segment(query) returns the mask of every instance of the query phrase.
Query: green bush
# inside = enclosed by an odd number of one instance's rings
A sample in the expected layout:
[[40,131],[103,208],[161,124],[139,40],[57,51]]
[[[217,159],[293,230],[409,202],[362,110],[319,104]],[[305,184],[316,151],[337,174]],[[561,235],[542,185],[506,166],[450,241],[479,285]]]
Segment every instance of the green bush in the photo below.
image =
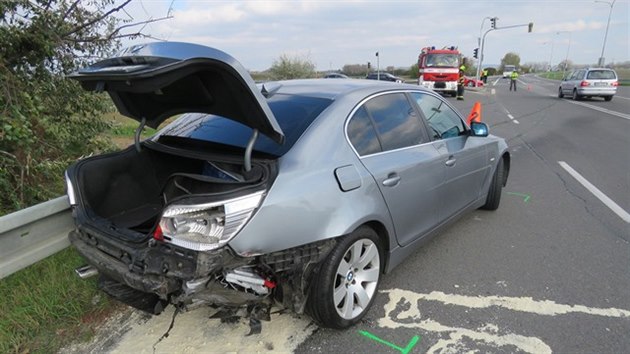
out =
[[109,55],[118,48],[118,39],[124,37],[117,26],[120,21],[113,15],[127,4],[117,6],[113,0],[107,0],[84,5],[79,2],[60,0],[2,0],[0,4],[0,65],[0,215],[44,201],[63,193],[63,171],[71,163],[82,156],[110,149],[114,146],[101,136],[110,126],[101,116],[111,108],[108,98],[101,94],[86,93],[75,81],[67,80],[65,76],[95,58]]

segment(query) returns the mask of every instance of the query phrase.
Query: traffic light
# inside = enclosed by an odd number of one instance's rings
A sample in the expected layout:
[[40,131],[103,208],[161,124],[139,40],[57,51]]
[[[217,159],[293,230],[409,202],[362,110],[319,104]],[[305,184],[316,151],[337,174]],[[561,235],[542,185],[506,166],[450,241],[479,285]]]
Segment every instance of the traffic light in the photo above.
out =
[[371,68],[371,64],[369,61],[367,64],[367,68],[370,69]]
[[473,56],[476,60],[478,58],[478,54],[479,48],[475,48],[473,51]]
[[497,17],[494,17],[490,19],[491,21],[491,27],[494,29],[496,29],[496,23]]
[[528,33],[531,33],[533,29],[533,22],[530,22],[528,25]]

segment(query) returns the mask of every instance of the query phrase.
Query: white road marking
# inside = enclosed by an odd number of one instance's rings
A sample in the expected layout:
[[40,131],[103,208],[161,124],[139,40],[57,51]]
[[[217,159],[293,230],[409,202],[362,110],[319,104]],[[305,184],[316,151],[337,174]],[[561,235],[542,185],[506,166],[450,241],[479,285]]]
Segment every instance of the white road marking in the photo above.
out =
[[[515,346],[523,351],[531,353],[552,353],[551,348],[539,338],[529,337],[511,333],[503,334],[498,334],[499,330],[498,326],[493,324],[487,324],[476,330],[465,328],[447,326],[428,318],[422,320],[419,305],[419,300],[435,300],[447,303],[449,295],[439,292],[433,292],[429,294],[420,294],[399,289],[386,290],[389,296],[389,302],[384,306],[385,316],[379,319],[379,326],[386,328],[419,328],[426,331],[448,334],[448,339],[441,339],[429,349],[426,353],[436,353],[453,352],[451,349],[458,349],[454,352],[460,352],[466,351],[474,352],[475,348],[466,347],[472,341],[473,347],[476,342],[483,342],[483,345],[499,348],[505,346]],[[396,307],[403,303],[407,310],[396,313]],[[446,295],[445,299],[437,298],[431,295],[437,294]],[[465,341],[464,337],[470,339]]]
[[520,335],[501,330],[497,325],[488,323],[478,328],[474,329],[447,326],[426,317],[422,318],[420,308],[421,301],[434,301],[449,305],[460,306],[471,309],[479,309],[497,307],[520,312],[549,316],[554,316],[575,313],[580,313],[598,316],[618,318],[630,318],[630,311],[613,308],[592,308],[580,305],[566,305],[547,300],[535,300],[530,297],[472,296],[449,294],[437,291],[425,294],[399,289],[391,289],[380,292],[388,294],[389,300],[384,306],[385,316],[379,319],[379,326],[386,328],[419,328],[426,331],[435,332],[448,335],[448,339],[441,339],[428,350],[428,353],[479,351],[474,347],[477,342],[480,346],[491,346],[497,349],[506,346],[515,346],[523,351],[533,353],[552,353],[551,348],[539,338]]
[[626,114],[610,110],[582,102],[571,101],[567,101],[567,102],[596,110],[605,113],[619,117],[630,120],[630,114]]
[[494,95],[496,94],[496,91],[493,87],[491,90],[491,94]]
[[417,293],[410,291],[399,289],[394,289],[390,290],[383,290],[382,293],[394,294],[399,297],[403,297],[412,303],[416,303],[421,300],[442,302],[447,305],[453,305],[479,309],[482,308],[499,307],[514,311],[530,313],[541,315],[552,316],[563,315],[573,313],[582,313],[597,316],[617,318],[630,318],[630,311],[616,308],[593,308],[581,305],[571,305],[561,304],[548,300],[535,300],[530,297],[479,296],[472,296],[452,294],[448,294],[438,291],[433,291],[428,294]]
[[611,199],[602,192],[596,187],[587,180],[564,161],[557,161],[563,169],[564,169],[589,191],[615,213],[624,221],[627,223],[630,223],[630,214],[623,209]]
[[[625,119],[629,119],[630,121],[630,115],[610,110],[589,104],[581,102],[578,102],[567,99],[564,99],[561,101],[574,104],[599,111],[605,113],[617,116]],[[548,97],[556,97],[557,99],[557,95],[550,94],[552,95],[548,95]],[[630,99],[630,98],[620,97],[622,96],[614,96],[618,98],[629,99]]]
[[493,86],[497,86],[496,85],[501,79],[501,77],[497,78],[492,84]]
[[516,124],[520,124],[518,120],[517,121],[516,119],[512,121]]
[[514,116],[510,114],[506,115],[510,118],[509,119],[513,120],[514,118]]
[[616,95],[614,97],[615,99],[618,98],[629,100],[630,100],[630,98]]

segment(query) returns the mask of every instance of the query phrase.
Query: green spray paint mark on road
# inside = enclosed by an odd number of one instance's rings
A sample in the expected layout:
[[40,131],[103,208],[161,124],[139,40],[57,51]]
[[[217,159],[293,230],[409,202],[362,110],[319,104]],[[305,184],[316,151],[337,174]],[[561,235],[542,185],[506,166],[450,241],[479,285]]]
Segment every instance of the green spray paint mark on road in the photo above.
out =
[[390,347],[399,351],[403,354],[408,354],[418,342],[421,338],[418,336],[414,336],[409,343],[405,348],[402,348],[394,344],[381,339],[374,335],[366,331],[359,331],[360,334],[375,341]]
[[520,193],[512,192],[507,192],[508,195],[513,195],[517,196],[522,197],[524,202],[527,203],[531,197],[530,195]]

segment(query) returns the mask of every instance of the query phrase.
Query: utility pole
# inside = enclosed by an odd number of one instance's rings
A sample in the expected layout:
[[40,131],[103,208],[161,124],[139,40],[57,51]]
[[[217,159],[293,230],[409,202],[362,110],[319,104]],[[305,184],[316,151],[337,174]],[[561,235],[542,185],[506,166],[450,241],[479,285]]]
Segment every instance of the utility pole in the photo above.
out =
[[601,55],[598,61],[598,66],[603,67],[605,63],[604,53],[609,27],[611,16],[612,11],[614,4],[616,0],[613,0],[612,2],[596,0],[595,2],[604,3],[610,6],[610,7],[607,24],[604,38],[602,48]]
[[377,59],[377,80],[380,81],[380,63],[379,52],[377,51],[375,55]]
[[570,48],[571,47],[572,33],[571,31],[567,31],[569,34],[569,41],[568,45],[565,59],[564,63],[563,78],[566,77],[566,73],[568,65],[568,60]]
[[554,37],[552,36],[551,48],[551,52],[549,62],[549,71],[551,71],[552,67],[552,61],[554,46]]

